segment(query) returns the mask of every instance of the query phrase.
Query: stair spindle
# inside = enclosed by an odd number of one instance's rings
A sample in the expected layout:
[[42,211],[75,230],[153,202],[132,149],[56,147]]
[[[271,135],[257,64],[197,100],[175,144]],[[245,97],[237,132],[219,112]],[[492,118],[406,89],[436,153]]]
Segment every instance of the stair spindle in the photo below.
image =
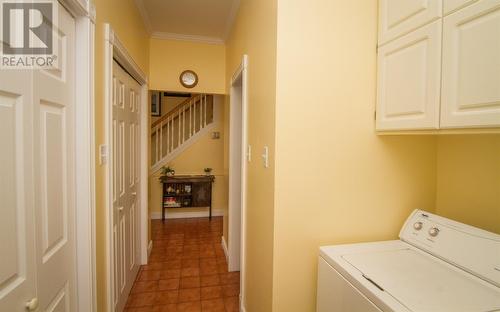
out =
[[206,124],[207,116],[207,96],[205,93],[204,98],[204,117],[203,126],[205,127],[207,123]]
[[159,149],[160,159],[163,158],[163,149],[162,151],[163,143],[163,129],[161,125],[161,123],[159,129],[160,136],[159,140],[160,144],[159,145]]
[[166,140],[166,144],[167,156],[170,152],[169,144],[170,142],[170,135],[169,122],[170,116],[168,119],[167,117],[166,124],[167,133]]

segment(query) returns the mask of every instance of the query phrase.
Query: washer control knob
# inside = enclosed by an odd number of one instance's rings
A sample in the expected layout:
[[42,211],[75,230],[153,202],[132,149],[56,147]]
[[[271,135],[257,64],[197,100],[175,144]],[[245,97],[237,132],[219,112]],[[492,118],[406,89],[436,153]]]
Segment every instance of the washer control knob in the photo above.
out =
[[429,229],[429,234],[431,237],[435,237],[439,234],[440,230],[436,227],[433,227]]
[[415,223],[414,222],[413,228],[418,231],[422,229],[423,227],[423,223],[419,221]]

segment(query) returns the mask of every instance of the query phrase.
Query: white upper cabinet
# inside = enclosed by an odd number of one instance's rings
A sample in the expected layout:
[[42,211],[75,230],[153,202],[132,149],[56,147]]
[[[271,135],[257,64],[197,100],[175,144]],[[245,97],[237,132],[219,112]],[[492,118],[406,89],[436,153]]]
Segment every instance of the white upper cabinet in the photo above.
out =
[[444,18],[443,29],[443,51],[441,117],[441,128],[488,127],[500,125],[500,0],[483,0],[466,7]]
[[379,45],[382,45],[392,40],[410,32],[431,22],[438,19],[442,16],[442,0],[380,0],[379,5]]
[[[500,0],[455,0],[431,1],[409,0],[380,0],[380,34],[378,52],[378,66],[376,130],[386,131],[437,129],[495,128],[500,127]],[[441,4],[444,9],[444,17],[440,17]]]
[[444,14],[445,15],[453,11],[464,7],[473,3],[474,2],[479,1],[477,0],[444,0],[443,6]]
[[378,59],[377,121],[377,130],[385,130],[430,129],[437,129],[439,124],[440,77],[441,63],[441,21],[436,21],[379,48]]

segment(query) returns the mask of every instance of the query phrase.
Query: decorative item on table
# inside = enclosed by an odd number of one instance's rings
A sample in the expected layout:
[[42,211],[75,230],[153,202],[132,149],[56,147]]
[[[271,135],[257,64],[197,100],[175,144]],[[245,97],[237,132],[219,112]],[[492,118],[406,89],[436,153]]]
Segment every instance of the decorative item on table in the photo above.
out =
[[181,204],[177,202],[176,198],[174,197],[166,197],[164,200],[164,207],[171,208],[176,208],[181,207]]
[[204,168],[205,175],[210,176],[213,169],[208,167],[206,168]]
[[172,167],[168,166],[164,167],[162,167],[162,175],[170,176],[174,176],[175,175],[175,171]]

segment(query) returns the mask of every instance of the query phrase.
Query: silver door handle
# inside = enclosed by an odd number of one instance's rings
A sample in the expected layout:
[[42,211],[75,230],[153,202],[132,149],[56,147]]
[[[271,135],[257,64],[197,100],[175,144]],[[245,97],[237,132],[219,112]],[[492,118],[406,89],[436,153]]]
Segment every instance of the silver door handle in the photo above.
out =
[[132,192],[131,195],[133,196],[137,196],[137,192]]
[[118,207],[118,211],[123,211],[124,207],[122,206],[123,207]]

